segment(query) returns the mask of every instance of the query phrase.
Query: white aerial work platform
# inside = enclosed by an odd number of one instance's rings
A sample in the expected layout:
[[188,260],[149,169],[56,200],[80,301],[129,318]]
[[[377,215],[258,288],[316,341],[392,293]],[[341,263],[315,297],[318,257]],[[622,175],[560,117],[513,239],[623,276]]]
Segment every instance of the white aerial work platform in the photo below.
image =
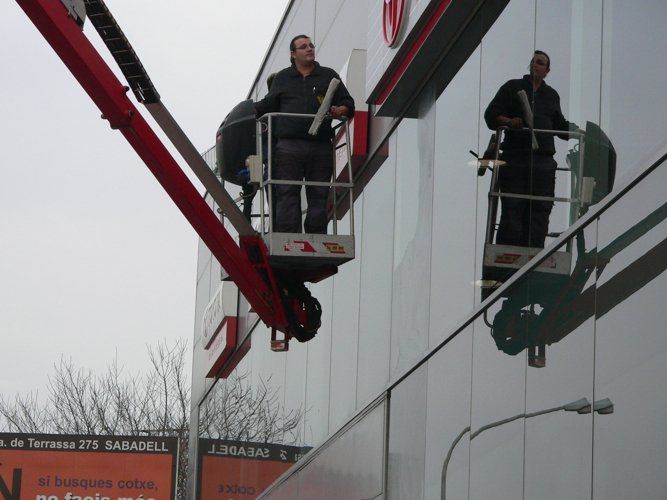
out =
[[[250,181],[259,184],[260,204],[260,221],[259,230],[266,244],[271,264],[276,267],[302,271],[309,277],[308,281],[317,281],[336,272],[337,266],[355,258],[354,216],[354,203],[349,202],[349,230],[340,233],[336,207],[345,196],[353,200],[352,164],[349,140],[339,147],[345,147],[347,156],[347,182],[336,182],[335,177],[335,168],[332,164],[332,177],[329,182],[322,182],[302,180],[287,180],[274,178],[273,167],[273,120],[277,117],[287,117],[314,121],[314,128],[323,117],[316,114],[280,113],[268,113],[257,120],[257,156],[249,159]],[[272,185],[297,185],[305,188],[309,186],[325,186],[330,188],[328,211],[331,216],[331,234],[295,233],[275,232],[270,207],[274,206]],[[345,118],[339,126],[345,127],[346,138],[350,138],[348,122]],[[264,140],[268,144],[264,149]],[[267,154],[264,159],[264,150]]]

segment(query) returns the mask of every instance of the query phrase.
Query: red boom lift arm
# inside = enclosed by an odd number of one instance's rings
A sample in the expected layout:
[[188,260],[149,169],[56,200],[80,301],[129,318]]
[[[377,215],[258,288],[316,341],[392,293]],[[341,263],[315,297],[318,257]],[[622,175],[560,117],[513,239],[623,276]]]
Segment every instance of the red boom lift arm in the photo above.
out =
[[[101,111],[103,119],[108,120],[112,128],[120,131],[144,162],[249,302],[253,309],[273,331],[278,330],[287,334],[283,351],[289,338],[294,332],[294,321],[289,321],[288,316],[304,320],[304,304],[295,299],[287,300],[268,263],[265,244],[257,233],[251,234],[246,230],[240,231],[241,248],[237,244],[136,108],[126,94],[129,89],[121,83],[84,34],[73,10],[59,0],[16,0],[21,7]],[[82,9],[84,4],[81,0],[73,0],[73,4],[78,1]],[[230,208],[223,205],[226,216]],[[85,3],[96,3],[89,0]]]

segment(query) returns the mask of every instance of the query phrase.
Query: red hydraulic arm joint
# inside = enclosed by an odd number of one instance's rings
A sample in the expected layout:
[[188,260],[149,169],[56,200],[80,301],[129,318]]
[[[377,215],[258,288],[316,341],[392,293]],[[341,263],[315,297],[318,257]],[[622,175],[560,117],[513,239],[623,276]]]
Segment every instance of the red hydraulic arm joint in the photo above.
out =
[[[69,15],[66,7],[58,0],[16,0],[40,32],[52,47],[100,110],[104,119],[108,120],[112,128],[120,131],[144,162],[249,302],[254,310],[269,327],[288,333],[288,324],[284,308],[269,266],[266,270],[270,279],[264,280],[257,270],[257,263],[253,263],[237,244],[136,108],[126,95],[128,88],[121,83],[84,34],[75,20]],[[265,248],[262,239],[258,235],[243,237],[254,241],[254,247]]]

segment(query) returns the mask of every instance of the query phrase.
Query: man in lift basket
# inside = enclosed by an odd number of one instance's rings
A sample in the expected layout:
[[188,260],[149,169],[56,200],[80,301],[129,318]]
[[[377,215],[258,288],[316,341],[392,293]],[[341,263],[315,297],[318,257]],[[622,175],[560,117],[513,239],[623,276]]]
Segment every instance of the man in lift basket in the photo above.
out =
[[[502,85],[486,109],[484,117],[489,128],[495,130],[502,125],[509,128],[501,145],[502,153],[500,159],[507,163],[500,167],[498,187],[502,194],[516,194],[554,197],[556,162],[553,157],[555,153],[554,134],[534,133],[525,127],[563,131],[576,130],[576,125],[569,123],[563,116],[558,93],[543,81],[550,70],[550,58],[545,52],[536,50],[529,66],[530,73],[519,79],[510,80]],[[502,211],[496,240],[498,244],[543,248],[548,230],[549,218],[553,205],[552,201],[534,200],[506,197],[501,197]],[[527,123],[527,112],[531,116],[533,124]],[[568,135],[558,135],[561,139],[568,140]]]
[[[298,117],[275,117],[272,121],[273,157],[271,179],[284,180],[330,182],[333,170],[332,118],[352,117],[354,113],[354,100],[341,82],[334,93],[328,116],[322,123],[316,135],[308,134],[313,119]],[[272,112],[315,114],[323,101],[331,80],[340,78],[334,70],[320,65],[315,59],[315,46],[307,35],[297,35],[290,43],[290,66],[278,72],[267,95],[255,104],[256,116]],[[273,188],[275,212],[273,216],[275,232],[301,233],[300,185],[275,184]],[[330,189],[328,186],[306,186],[307,210],[304,227],[306,233],[326,233],[328,224],[326,205]]]

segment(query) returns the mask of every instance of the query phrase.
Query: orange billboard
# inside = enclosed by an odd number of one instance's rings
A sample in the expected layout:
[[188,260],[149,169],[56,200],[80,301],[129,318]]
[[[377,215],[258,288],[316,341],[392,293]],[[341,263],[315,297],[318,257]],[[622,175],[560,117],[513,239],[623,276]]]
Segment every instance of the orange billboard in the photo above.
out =
[[199,439],[198,498],[202,500],[248,500],[256,497],[263,491],[277,478],[303,456],[310,448],[270,444],[208,439]]
[[169,500],[174,499],[178,450],[178,438],[28,434],[0,433],[0,500]]

